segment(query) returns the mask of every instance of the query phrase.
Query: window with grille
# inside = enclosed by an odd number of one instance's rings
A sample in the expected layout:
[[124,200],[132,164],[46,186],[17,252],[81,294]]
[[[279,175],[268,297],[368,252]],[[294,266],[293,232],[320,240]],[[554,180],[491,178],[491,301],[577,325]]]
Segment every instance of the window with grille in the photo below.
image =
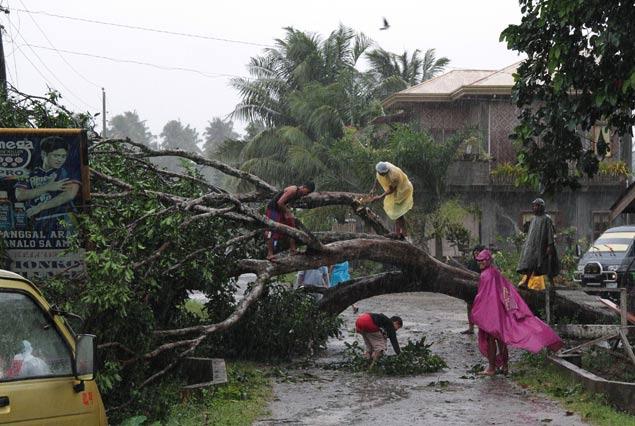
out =
[[609,228],[610,222],[610,212],[606,211],[602,211],[598,212],[592,212],[593,226],[592,225],[593,233],[593,241],[595,241],[605,230]]

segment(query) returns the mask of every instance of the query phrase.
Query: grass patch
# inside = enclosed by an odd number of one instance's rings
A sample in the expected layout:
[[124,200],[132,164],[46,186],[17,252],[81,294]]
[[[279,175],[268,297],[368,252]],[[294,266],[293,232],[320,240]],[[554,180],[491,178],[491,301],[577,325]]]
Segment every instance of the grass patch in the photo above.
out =
[[605,348],[594,347],[589,350],[585,351],[582,356],[582,367],[587,370],[605,379],[628,382],[635,382],[635,370],[631,361],[624,356],[622,352],[615,352]]
[[168,426],[194,426],[205,425],[234,426],[251,425],[255,420],[266,412],[266,407],[271,395],[271,384],[264,372],[251,363],[236,362],[228,366],[228,383],[200,390],[191,394],[187,401],[173,407],[168,418],[161,424]]
[[187,299],[184,304],[184,309],[188,312],[203,320],[208,320],[209,316],[204,304],[196,300],[192,299]]
[[617,425],[626,426],[635,426],[635,416],[630,415],[616,410],[607,403],[603,395],[590,393],[584,390],[581,385],[559,372],[557,368],[550,363],[544,355],[525,354],[519,363],[515,364],[512,376],[522,387],[548,394],[563,402],[568,409],[581,415],[584,420],[594,425],[609,426]]

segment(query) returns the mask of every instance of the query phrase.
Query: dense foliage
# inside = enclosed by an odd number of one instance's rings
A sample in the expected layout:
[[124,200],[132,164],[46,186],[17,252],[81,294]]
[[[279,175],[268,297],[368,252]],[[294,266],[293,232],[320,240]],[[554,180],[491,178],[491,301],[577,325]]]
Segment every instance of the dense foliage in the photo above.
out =
[[[147,380],[179,356],[179,347],[153,355],[148,355],[167,340],[155,336],[155,331],[216,322],[226,319],[236,308],[234,283],[229,273],[236,259],[249,258],[258,253],[254,243],[248,241],[218,250],[214,249],[240,233],[240,228],[216,217],[204,217],[191,220],[194,212],[179,208],[170,197],[197,198],[213,190],[188,160],[180,160],[181,175],[158,168],[156,162],[144,159],[139,148],[122,142],[107,143],[95,138],[89,147],[89,156],[92,173],[90,208],[77,219],[79,233],[70,250],[85,249],[86,268],[84,273],[72,278],[61,276],[37,282],[49,301],[84,318],[83,323],[73,323],[76,331],[97,334],[101,366],[97,379],[108,408],[123,407],[109,412],[110,420],[116,423],[130,413],[142,412],[154,417],[165,413],[165,396],[179,391],[173,375],[167,374],[150,386],[144,386]],[[337,333],[339,321],[319,314],[312,300],[303,294],[283,291],[275,286],[255,309],[252,316],[241,329],[218,339],[227,343],[227,352],[222,347],[200,346],[194,355],[203,356],[212,354],[253,358],[287,357],[308,350],[315,350],[331,335]],[[11,98],[2,105],[5,125],[21,127],[41,125],[59,127],[75,127],[83,123],[90,125],[89,115],[81,123],[56,103],[60,98],[52,93],[49,98],[33,99]],[[205,315],[195,315],[186,307],[190,291],[200,291],[209,299]],[[254,335],[263,337],[256,345],[244,344]],[[123,124],[118,121],[110,123],[120,131]],[[137,128],[144,130],[143,122],[137,119]],[[266,344],[273,331],[275,338]]]
[[[293,357],[313,353],[323,347],[329,337],[338,337],[342,320],[319,311],[313,296],[300,291],[289,289],[288,285],[274,283],[269,285],[263,298],[258,301],[238,324],[226,333],[220,335],[218,344],[222,351],[219,355],[235,358],[244,358],[258,360],[288,360]],[[210,339],[210,352],[215,353],[215,339]]]
[[582,173],[592,176],[598,171],[598,162],[606,155],[610,141],[601,136],[596,144],[590,142],[587,132],[594,126],[605,126],[621,135],[629,135],[635,120],[632,112],[635,108],[635,4],[629,1],[577,0],[545,1],[519,0],[523,17],[520,24],[508,26],[501,35],[511,49],[524,53],[528,56],[519,66],[513,94],[515,102],[521,110],[520,123],[515,130],[515,138],[522,147],[518,158],[542,183],[547,191],[552,191],[567,186],[576,188],[578,178]]
[[[139,195],[143,190],[174,191],[183,196],[197,197],[206,193],[196,182],[185,179],[171,179],[152,173],[125,155],[123,147],[104,146],[91,149],[91,168],[129,182],[134,187],[129,195],[104,199],[95,196],[90,213],[81,217],[79,223],[86,248],[86,274],[72,281],[60,278],[43,285],[48,297],[68,310],[76,312],[85,318],[83,329],[99,336],[101,357],[106,362],[99,381],[108,405],[119,405],[129,400],[137,385],[145,380],[157,366],[166,361],[161,359],[150,362],[130,362],[136,357],[153,349],[159,342],[153,335],[154,330],[195,324],[197,320],[184,310],[183,305],[192,289],[201,291],[210,296],[210,304],[218,319],[231,313],[233,302],[233,290],[227,274],[234,258],[246,256],[244,251],[221,253],[214,252],[212,248],[232,236],[224,221],[217,219],[202,220],[183,226],[188,214],[169,207],[157,197],[147,197]],[[93,179],[92,193],[118,193],[119,189],[100,179]],[[153,254],[168,241],[172,244],[158,256]],[[210,248],[191,258],[186,257],[203,246]]]

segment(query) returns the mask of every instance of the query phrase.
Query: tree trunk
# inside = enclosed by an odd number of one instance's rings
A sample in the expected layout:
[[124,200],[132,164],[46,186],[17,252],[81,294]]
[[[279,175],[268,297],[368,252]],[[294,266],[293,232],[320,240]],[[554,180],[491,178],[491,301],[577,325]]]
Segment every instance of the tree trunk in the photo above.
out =
[[[364,259],[398,266],[400,270],[352,280],[329,289],[314,289],[309,287],[305,290],[324,294],[318,305],[323,311],[333,314],[338,314],[357,301],[383,294],[424,291],[441,293],[467,301],[473,301],[477,291],[478,275],[465,269],[453,267],[435,259],[416,247],[406,242],[377,237],[372,239],[366,238],[349,239],[325,244],[323,252],[309,255],[301,254],[277,258],[273,265],[268,261],[249,259],[239,262],[239,272],[253,272],[259,274],[271,267],[270,272],[272,276],[338,263],[347,260]],[[595,299],[584,294],[561,291],[557,293],[553,306],[558,318],[568,318],[587,323],[609,323],[614,317],[609,311],[590,305]],[[535,314],[544,310],[544,292],[521,290],[521,294]],[[325,233],[329,240],[334,240],[336,233]]]

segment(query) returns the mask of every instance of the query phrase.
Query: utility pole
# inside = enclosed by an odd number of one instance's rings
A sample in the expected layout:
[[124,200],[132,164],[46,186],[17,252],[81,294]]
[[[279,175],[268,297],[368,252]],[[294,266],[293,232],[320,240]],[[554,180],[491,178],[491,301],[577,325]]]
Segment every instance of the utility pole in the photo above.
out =
[[106,108],[106,97],[105,90],[102,86],[102,138],[106,138],[107,136],[107,127]]
[[[1,95],[3,99],[7,99],[7,88],[6,69],[4,51],[3,46],[2,33],[4,30],[4,26],[0,24],[0,89],[2,89],[2,93]],[[5,14],[9,14],[9,10],[7,8],[0,6],[0,12],[4,12]]]

